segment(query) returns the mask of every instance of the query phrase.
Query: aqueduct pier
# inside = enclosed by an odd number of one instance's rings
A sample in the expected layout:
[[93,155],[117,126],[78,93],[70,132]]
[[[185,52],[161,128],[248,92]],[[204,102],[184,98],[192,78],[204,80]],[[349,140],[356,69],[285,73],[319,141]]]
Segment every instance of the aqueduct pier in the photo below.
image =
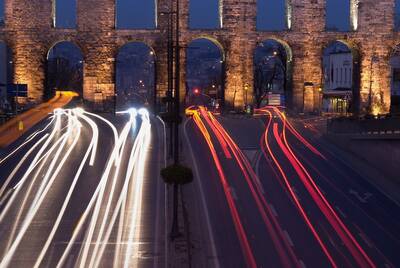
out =
[[[389,63],[390,57],[400,41],[400,32],[395,31],[394,23],[395,17],[394,10],[395,0],[352,0],[352,31],[346,32],[327,31],[325,25],[325,0],[288,0],[288,22],[290,26],[288,30],[276,32],[257,31],[256,27],[257,5],[256,0],[221,0],[221,28],[212,30],[193,30],[188,27],[189,11],[188,0],[180,0],[181,46],[185,47],[193,40],[199,38],[207,38],[217,44],[223,52],[225,68],[225,101],[238,107],[242,106],[244,101],[245,87],[251,92],[253,83],[253,63],[254,51],[258,43],[268,39],[278,40],[290,51],[292,70],[292,106],[298,110],[312,111],[318,108],[318,92],[323,80],[322,59],[323,50],[332,42],[339,40],[347,44],[354,52],[359,79],[355,79],[355,87],[359,94],[360,109],[366,111],[370,103],[370,95],[383,96],[383,99],[372,98],[373,102],[381,102],[381,114],[390,110],[390,100],[391,68]],[[157,0],[157,28],[149,30],[121,30],[115,28],[115,0],[77,0],[77,29],[61,29],[53,27],[53,5],[51,0],[5,0],[5,25],[0,28],[0,40],[4,41],[11,49],[14,63],[14,83],[28,84],[30,97],[39,101],[43,95],[47,53],[57,42],[70,41],[80,47],[84,57],[84,97],[88,100],[93,100],[96,92],[101,92],[105,96],[113,96],[115,88],[115,59],[120,47],[127,43],[134,41],[144,42],[154,50],[156,57],[157,80],[156,85],[157,95],[162,96],[167,90],[167,16],[162,14],[169,11],[168,0]],[[185,49],[181,49],[181,66],[185,66]],[[181,69],[181,82],[184,88],[185,68]]]

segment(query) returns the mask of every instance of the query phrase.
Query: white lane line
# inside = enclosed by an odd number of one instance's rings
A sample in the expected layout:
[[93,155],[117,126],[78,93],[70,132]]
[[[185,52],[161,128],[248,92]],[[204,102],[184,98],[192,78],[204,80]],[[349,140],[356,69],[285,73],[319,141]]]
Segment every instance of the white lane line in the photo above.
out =
[[236,191],[233,187],[229,187],[229,191],[230,191],[232,196],[235,201],[239,200],[238,199],[238,195],[237,197]]
[[[167,224],[168,220],[167,215],[167,185],[165,184],[163,185],[164,193],[164,250],[164,267],[167,268],[168,266],[168,237]],[[161,178],[162,177],[158,176],[157,187],[157,204],[156,215],[155,246],[154,251],[158,256],[160,251],[159,246],[159,230],[160,226],[159,222],[160,200],[160,188]],[[163,157],[162,155],[163,162],[162,164],[164,169],[167,165],[167,153],[166,148],[167,144],[166,137],[166,126],[164,122],[158,115],[156,118],[159,120],[162,126],[162,134],[158,133],[160,138],[162,136],[163,152]],[[160,263],[162,258],[159,256],[158,258],[154,258],[153,264],[153,268],[161,267]],[[159,153],[159,164],[161,158]]]
[[270,203],[269,205],[272,212],[275,217],[278,217],[278,214],[274,206]]
[[190,120],[187,120],[184,124],[183,128],[184,132],[185,139],[188,146],[194,170],[195,176],[196,177],[194,181],[200,191],[201,201],[206,220],[208,235],[210,241],[212,254],[212,259],[213,267],[217,268],[221,268],[219,261],[216,246],[212,227],[209,212],[207,206],[204,190],[200,174],[194,154],[193,149],[188,136],[187,133],[187,125]]
[[305,268],[307,267],[303,261],[304,260],[299,259],[298,261],[300,265],[300,267]]
[[365,243],[366,244],[369,246],[367,247],[374,248],[374,246],[367,236],[362,232],[359,232],[359,235],[361,238]]
[[346,214],[339,208],[341,207],[335,206],[336,209],[343,218],[347,218]]
[[285,236],[291,247],[294,247],[294,245],[293,241],[290,236],[288,232],[286,231],[288,230],[284,230],[283,232]]

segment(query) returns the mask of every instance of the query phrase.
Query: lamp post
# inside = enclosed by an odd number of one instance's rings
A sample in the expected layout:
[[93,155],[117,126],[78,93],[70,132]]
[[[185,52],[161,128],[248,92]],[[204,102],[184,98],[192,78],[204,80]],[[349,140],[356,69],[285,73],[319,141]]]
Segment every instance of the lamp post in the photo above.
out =
[[373,68],[373,64],[377,62],[378,62],[378,57],[375,53],[371,56],[370,71],[370,77],[369,94],[369,99],[368,97],[369,105],[369,109],[372,109],[372,96],[373,92],[372,91],[373,81],[374,83],[373,76],[374,75]]
[[174,156],[174,163],[179,165],[179,135],[180,113],[180,29],[180,25],[179,18],[180,20],[179,11],[179,0],[176,0],[176,27],[175,60],[175,92],[174,96],[175,116],[175,133],[174,141],[175,139]]

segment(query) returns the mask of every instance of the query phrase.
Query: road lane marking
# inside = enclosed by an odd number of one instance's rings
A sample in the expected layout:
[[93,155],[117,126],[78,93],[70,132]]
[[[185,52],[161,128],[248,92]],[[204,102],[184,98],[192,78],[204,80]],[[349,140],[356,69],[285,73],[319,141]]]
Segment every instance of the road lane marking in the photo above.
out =
[[283,232],[285,236],[291,247],[294,247],[294,244],[288,232],[286,231],[288,230],[283,230]]
[[307,267],[303,261],[303,260],[300,259],[298,260],[300,265],[302,268],[306,268]]
[[269,205],[271,210],[275,217],[278,217],[278,214],[274,206],[270,203]]
[[343,218],[347,218],[346,214],[337,206],[335,206],[336,209]]
[[232,196],[235,201],[239,200],[238,199],[238,197],[234,188],[233,187],[229,187],[229,191],[230,191]]
[[[161,258],[159,252],[160,251],[159,246],[158,240],[159,228],[159,222],[160,198],[160,187],[161,177],[159,173],[157,184],[157,197],[156,222],[155,241],[154,245],[155,245],[154,251],[159,257],[154,258],[153,264],[153,268],[160,267],[159,263]],[[168,228],[167,224],[168,220],[167,209],[168,202],[167,201],[167,188],[168,190],[166,183],[162,187],[164,191],[164,250],[164,267],[167,268],[168,266],[168,232],[167,228]],[[166,127],[164,121],[159,116],[155,116],[160,122],[162,126],[162,134],[160,134],[159,128],[157,128],[159,137],[162,137],[162,142],[159,142],[159,144],[162,144],[163,149],[162,151],[164,155],[160,156],[160,149],[158,155],[160,164],[162,158],[162,165],[164,169],[167,165],[167,153],[166,148],[167,144],[166,139]]]
[[215,268],[220,268],[221,266],[220,265],[216,247],[213,231],[211,226],[211,222],[209,214],[207,207],[206,200],[202,183],[202,180],[198,179],[201,178],[200,174],[195,158],[193,151],[193,149],[188,136],[187,133],[187,125],[190,120],[187,120],[184,124],[183,128],[186,142],[188,145],[190,154],[192,161],[196,179],[194,180],[200,191],[201,201],[206,220],[208,234],[210,241],[212,254],[211,258]]

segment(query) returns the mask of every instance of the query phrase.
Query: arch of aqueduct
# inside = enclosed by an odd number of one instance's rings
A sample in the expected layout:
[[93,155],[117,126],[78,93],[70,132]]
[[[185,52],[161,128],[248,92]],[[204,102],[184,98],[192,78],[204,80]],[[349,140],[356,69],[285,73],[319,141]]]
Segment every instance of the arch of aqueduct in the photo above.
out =
[[[258,43],[268,39],[276,39],[290,46],[293,56],[292,71],[293,83],[293,106],[299,110],[312,111],[317,107],[318,97],[318,89],[322,82],[322,65],[321,61],[323,49],[331,42],[337,40],[344,41],[359,53],[360,78],[359,87],[361,107],[367,107],[369,92],[383,91],[385,111],[390,109],[390,80],[391,74],[389,59],[393,50],[400,41],[400,32],[394,31],[394,12],[395,0],[352,0],[352,27],[356,30],[348,32],[326,32],[325,27],[325,0],[288,0],[290,30],[275,32],[257,31],[256,26],[257,9],[255,0],[221,0],[222,28],[211,30],[191,30],[188,26],[188,0],[181,0],[181,45],[185,46],[196,38],[205,37],[216,42],[223,48],[225,56],[225,99],[232,104],[234,91],[237,90],[234,106],[240,107],[243,103],[245,85],[253,85],[253,61],[254,51]],[[157,0],[157,28],[150,30],[120,30],[115,28],[115,0],[77,0],[77,29],[59,29],[52,26],[53,9],[51,0],[5,0],[5,26],[0,29],[0,39],[10,47],[13,53],[15,83],[26,83],[29,87],[29,97],[40,100],[43,94],[47,53],[54,44],[61,41],[71,41],[80,47],[84,56],[84,97],[89,100],[93,100],[95,91],[101,91],[105,96],[113,94],[115,86],[115,59],[119,48],[131,41],[141,41],[153,48],[157,58],[157,92],[159,96],[165,94],[167,81],[166,43],[167,31],[167,17],[159,13],[169,11],[168,0]],[[185,49],[181,49],[182,66],[185,66]],[[182,68],[182,87],[185,80],[185,68]],[[313,88],[305,90],[305,84],[314,84]],[[373,56],[378,59],[371,64]]]

